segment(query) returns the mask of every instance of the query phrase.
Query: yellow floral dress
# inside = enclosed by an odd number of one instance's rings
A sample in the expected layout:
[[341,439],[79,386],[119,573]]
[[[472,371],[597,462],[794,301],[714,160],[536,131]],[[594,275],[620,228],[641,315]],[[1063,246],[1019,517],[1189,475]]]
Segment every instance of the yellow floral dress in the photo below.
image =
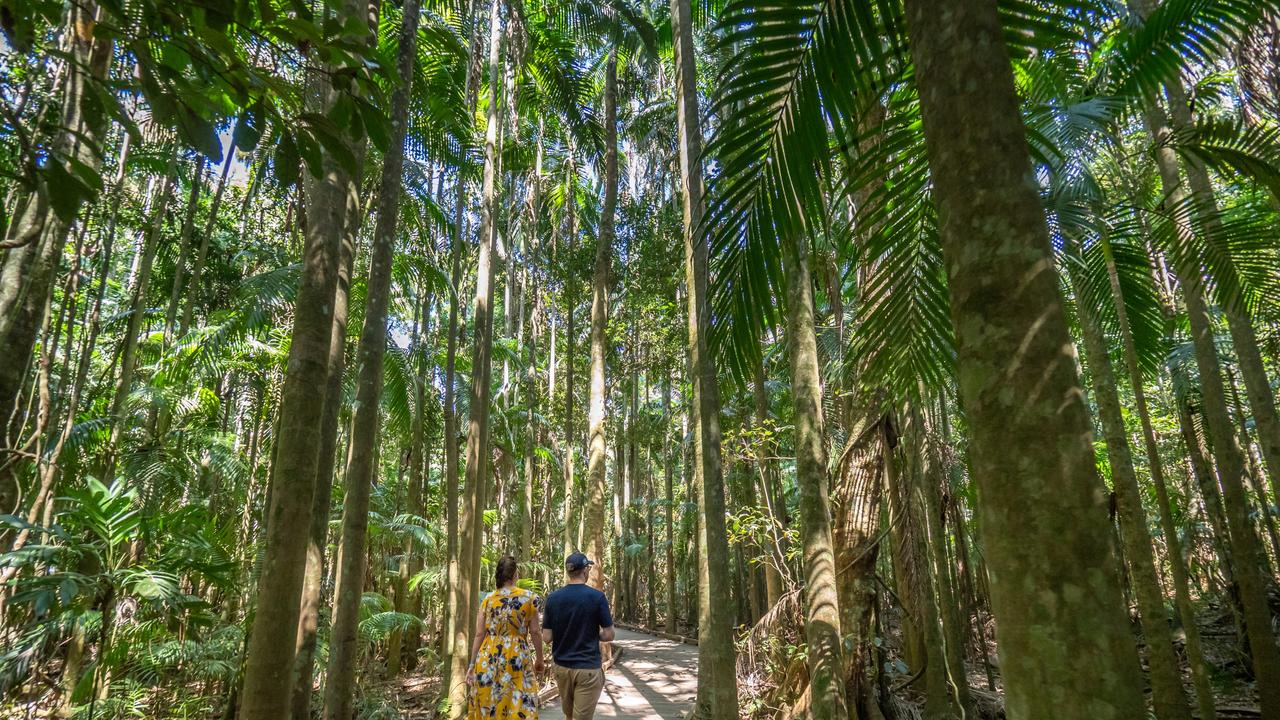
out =
[[536,594],[517,587],[507,587],[494,592],[484,599],[481,606],[486,630],[473,670],[475,676],[467,720],[536,720],[538,716],[538,700],[539,686],[534,667],[535,656],[530,634],[541,607],[541,600]]

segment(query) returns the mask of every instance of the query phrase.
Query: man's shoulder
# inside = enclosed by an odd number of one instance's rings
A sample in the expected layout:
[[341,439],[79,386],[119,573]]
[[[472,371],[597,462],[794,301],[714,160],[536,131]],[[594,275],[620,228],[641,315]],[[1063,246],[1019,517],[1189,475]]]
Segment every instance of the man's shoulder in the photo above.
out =
[[583,584],[571,584],[563,586],[549,594],[546,599],[547,604],[554,600],[574,601],[575,602],[585,599],[596,599],[605,597],[603,592],[593,587]]

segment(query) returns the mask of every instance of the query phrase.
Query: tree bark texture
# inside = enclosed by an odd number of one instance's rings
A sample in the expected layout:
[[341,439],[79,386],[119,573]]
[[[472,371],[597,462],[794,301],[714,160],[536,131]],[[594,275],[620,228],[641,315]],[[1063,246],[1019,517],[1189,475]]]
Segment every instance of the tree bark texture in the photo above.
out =
[[1125,616],[1113,534],[1107,526],[1108,495],[1095,470],[1091,428],[1053,262],[1048,230],[1038,196],[996,0],[959,0],[942,5],[924,0],[906,0],[907,25],[939,218],[956,337],[959,396],[972,433],[970,457],[981,500],[979,508],[1005,680],[1007,712],[1011,720],[1052,717],[1062,720],[1118,720],[1145,714],[1136,654]]
[[346,720],[351,717],[356,672],[359,614],[364,585],[370,497],[375,476],[381,414],[384,357],[387,343],[387,318],[403,177],[404,151],[419,18],[419,0],[404,2],[396,72],[401,80],[392,95],[390,139],[384,158],[378,193],[378,208],[366,288],[366,308],[357,356],[357,381],[345,482],[341,543],[337,558],[337,576],[326,679],[324,718],[328,720]]
[[454,627],[454,636],[450,650],[448,697],[448,717],[455,720],[466,712],[466,676],[469,670],[474,611],[479,597],[480,579],[479,575],[486,491],[490,474],[489,422],[491,389],[493,326],[495,218],[497,214],[498,147],[502,28],[501,1],[492,0],[490,7],[490,30],[488,64],[489,100],[485,146],[486,150],[482,186],[482,211],[478,235],[479,245],[473,317],[475,331],[473,348],[470,405],[465,461],[465,486],[459,513],[460,537],[456,583],[450,587],[449,605]]
[[[302,275],[295,305],[293,331],[280,406],[280,418],[270,500],[265,520],[266,536],[257,603],[247,651],[240,720],[279,720],[290,713],[300,601],[310,534],[326,393],[316,391],[327,386],[340,243],[350,215],[359,208],[359,181],[325,151],[319,176],[305,179],[308,221],[305,233]],[[338,93],[323,74],[311,78],[319,109],[329,109]],[[360,3],[347,1],[340,10],[345,17],[365,19]],[[344,136],[341,140],[354,150],[358,139]]]
[[784,267],[787,307],[787,340],[792,372],[792,392],[794,404],[796,479],[799,490],[800,535],[804,571],[805,638],[807,646],[812,716],[817,720],[842,720],[848,715],[843,661],[841,617],[831,522],[819,361],[816,341],[812,283],[808,261],[808,239],[791,239],[784,242]]
[[671,0],[676,76],[676,102],[679,162],[681,174],[687,309],[694,453],[694,477],[700,521],[699,532],[699,672],[696,717],[712,720],[731,720],[738,717],[736,665],[732,617],[720,607],[730,590],[729,550],[725,524],[725,491],[721,465],[720,399],[714,360],[710,353],[708,337],[711,327],[711,310],[708,296],[709,276],[709,244],[699,227],[704,210],[701,136],[690,0]]

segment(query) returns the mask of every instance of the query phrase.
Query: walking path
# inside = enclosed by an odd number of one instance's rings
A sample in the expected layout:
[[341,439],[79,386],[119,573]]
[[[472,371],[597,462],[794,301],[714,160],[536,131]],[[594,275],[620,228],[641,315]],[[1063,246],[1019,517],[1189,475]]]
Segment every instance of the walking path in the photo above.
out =
[[[617,628],[615,644],[623,648],[621,659],[606,674],[606,685],[597,707],[596,718],[627,718],[631,720],[674,720],[685,717],[695,701],[697,678],[697,647]],[[565,720],[558,701],[540,711],[540,720]]]

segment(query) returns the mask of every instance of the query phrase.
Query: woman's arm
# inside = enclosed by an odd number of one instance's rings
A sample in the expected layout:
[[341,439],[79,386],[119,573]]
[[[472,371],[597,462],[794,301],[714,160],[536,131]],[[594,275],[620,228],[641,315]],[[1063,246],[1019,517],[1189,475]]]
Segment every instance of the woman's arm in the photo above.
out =
[[541,625],[540,614],[535,603],[533,609],[530,630],[536,654],[535,671],[541,673],[545,669],[544,652],[544,631]]
[[487,631],[484,621],[484,609],[482,604],[481,608],[477,615],[473,644],[471,652],[470,661],[466,675],[466,682],[469,684],[473,682],[474,676],[473,670],[476,662],[480,648]]

